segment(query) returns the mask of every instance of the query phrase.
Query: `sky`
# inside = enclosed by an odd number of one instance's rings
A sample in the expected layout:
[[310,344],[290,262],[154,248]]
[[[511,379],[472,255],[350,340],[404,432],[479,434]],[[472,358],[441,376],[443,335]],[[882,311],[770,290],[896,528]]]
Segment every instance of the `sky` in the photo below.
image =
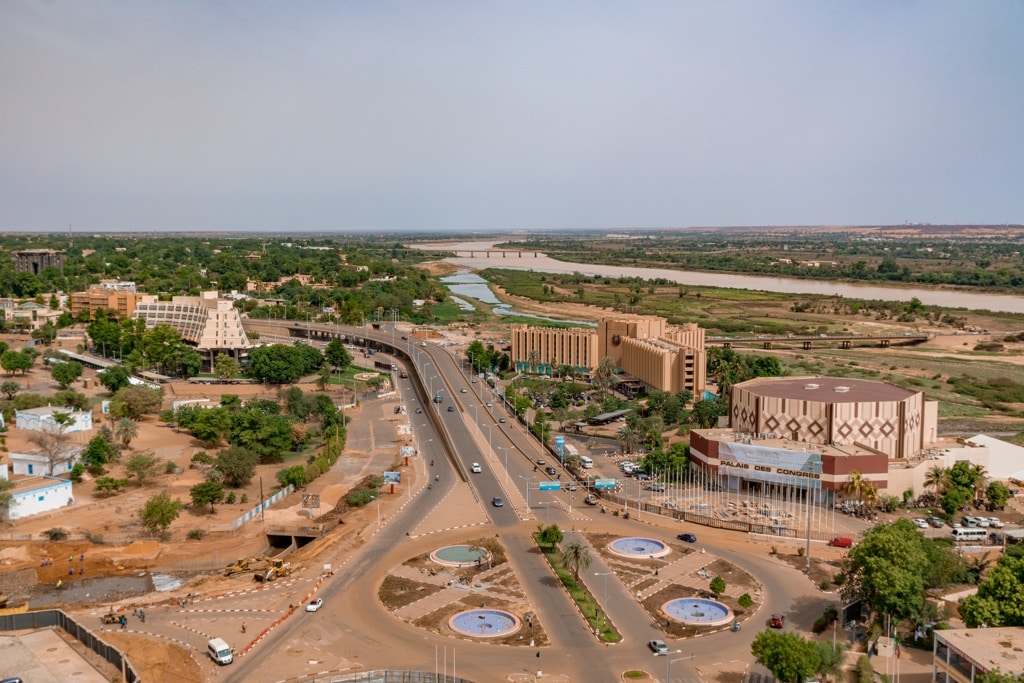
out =
[[539,2],[244,1],[0,0],[0,230],[74,230],[397,231],[480,231],[729,226],[1024,223],[1024,3],[1015,1],[735,1]]

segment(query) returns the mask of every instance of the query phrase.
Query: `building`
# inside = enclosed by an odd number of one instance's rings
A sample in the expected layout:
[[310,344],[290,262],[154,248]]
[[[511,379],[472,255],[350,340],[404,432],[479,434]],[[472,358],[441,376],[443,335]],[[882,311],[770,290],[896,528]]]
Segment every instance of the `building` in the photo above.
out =
[[0,315],[15,328],[25,331],[32,331],[38,329],[50,321],[56,324],[56,320],[60,317],[62,311],[38,304],[33,301],[28,301],[10,306],[0,306]]
[[1004,674],[1019,676],[1024,674],[1024,629],[1013,627],[934,630],[932,681],[939,683],[973,683],[984,673],[998,670]]
[[961,460],[988,465],[989,449],[962,439],[940,439],[936,436],[938,408],[937,402],[925,400],[924,393],[879,381],[825,377],[757,378],[732,387],[728,428],[704,429],[691,431],[691,456],[694,467],[711,476],[724,491],[758,491],[774,485],[819,489],[821,502],[834,503],[854,471],[881,491],[897,496],[907,490],[923,493],[927,471],[935,466],[949,467]]
[[14,487],[10,489],[11,499],[7,506],[0,506],[0,516],[10,520],[18,519],[59,509],[74,503],[72,482],[67,479],[45,476],[37,476],[14,480]]
[[13,252],[16,272],[24,272],[39,275],[45,268],[52,267],[62,271],[64,260],[64,252],[48,249],[30,249]]
[[701,396],[706,384],[705,330],[692,323],[681,326],[670,326],[665,318],[654,316],[622,316],[601,318],[596,329],[582,328],[559,329],[535,327],[521,324],[511,325],[511,359],[519,372],[550,374],[566,364],[581,374],[591,374],[604,357],[611,358],[617,370],[648,388],[674,393],[686,390],[697,396]]
[[[87,411],[73,411],[66,408],[50,406],[15,411],[16,428],[29,431],[49,431],[54,432],[62,429],[66,433],[73,433],[92,429],[92,413]],[[54,414],[68,414],[72,418],[68,425],[60,426],[54,418]]]
[[100,309],[113,313],[119,319],[131,317],[140,296],[136,291],[135,282],[107,280],[90,286],[86,291],[72,293],[70,299],[71,314],[77,318],[83,313],[87,313],[93,318]]
[[155,295],[141,295],[131,317],[144,320],[148,330],[160,325],[172,326],[185,342],[195,346],[199,352],[205,355],[208,363],[212,364],[213,358],[217,353],[228,353],[240,359],[252,345],[244,331],[239,313],[230,299],[220,298],[216,291],[209,291],[197,296],[174,296],[171,301],[160,301]]
[[67,444],[62,451],[56,453],[52,459],[40,450],[10,453],[11,468],[14,475],[31,476],[58,476],[70,472],[79,459],[83,448],[80,444]]

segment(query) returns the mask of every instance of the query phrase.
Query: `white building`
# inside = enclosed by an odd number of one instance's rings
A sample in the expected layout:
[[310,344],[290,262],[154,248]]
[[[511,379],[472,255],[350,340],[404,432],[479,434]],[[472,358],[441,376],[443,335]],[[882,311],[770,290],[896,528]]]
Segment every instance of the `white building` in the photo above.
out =
[[51,406],[42,407],[16,411],[16,428],[31,431],[57,431],[61,428],[54,418],[54,414],[69,414],[72,418],[71,423],[63,427],[63,432],[68,433],[86,431],[92,429],[92,413],[85,411],[74,411],[66,408]]
[[74,503],[71,480],[52,477],[43,476],[25,478],[18,481],[11,491],[12,497],[10,503],[5,507],[0,507],[0,516],[10,520],[14,520],[55,510],[65,507]]
[[68,445],[51,459],[44,453],[38,450],[22,452],[11,452],[9,456],[14,475],[31,476],[54,476],[69,473],[79,459],[83,448],[79,444]]

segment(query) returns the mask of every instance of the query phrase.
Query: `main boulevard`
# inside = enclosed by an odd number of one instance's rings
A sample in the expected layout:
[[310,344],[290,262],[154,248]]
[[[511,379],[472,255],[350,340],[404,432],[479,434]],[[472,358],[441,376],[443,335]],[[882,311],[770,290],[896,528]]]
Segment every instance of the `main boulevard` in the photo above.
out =
[[[579,531],[673,539],[683,525],[648,514],[642,521],[595,513],[599,508],[580,507],[582,494],[537,490],[537,481],[548,477],[533,464],[546,453],[514,421],[482,381],[473,382],[452,354],[437,345],[395,340],[395,332],[340,328],[338,332],[391,345],[404,357],[411,379],[399,381],[401,399],[407,407],[419,456],[414,466],[439,478],[412,495],[382,526],[366,530],[373,535],[351,555],[329,551],[335,566],[316,594],[325,604],[317,614],[298,612],[284,620],[235,663],[219,672],[228,681],[269,681],[314,674],[319,670],[282,671],[282,651],[317,651],[321,669],[399,669],[446,672],[471,681],[532,680],[540,670],[543,679],[571,681],[613,681],[632,668],[647,671],[658,680],[688,682],[711,680],[717,669],[742,672],[751,660],[750,643],[772,611],[787,614],[787,627],[803,632],[836,598],[815,590],[803,575],[783,563],[769,560],[769,547],[736,533],[686,526],[699,536],[698,548],[728,560],[755,576],[764,589],[764,604],[739,633],[726,631],[697,638],[667,641],[672,655],[654,658],[646,643],[664,635],[633,595],[608,570],[596,549],[591,549],[592,565],[580,575],[624,637],[621,643],[608,646],[597,641],[529,537],[539,522],[559,524],[568,539],[586,540]],[[430,633],[393,616],[376,598],[385,572],[411,557],[444,545],[492,534],[497,535],[551,643],[540,648],[500,646]],[[430,515],[450,516],[452,531],[418,536],[418,524]],[[456,528],[473,519],[486,520],[490,525]],[[485,464],[480,474],[468,474],[471,462]],[[508,502],[499,509],[489,503],[498,495]],[[441,404],[428,400],[439,391],[444,398]]]

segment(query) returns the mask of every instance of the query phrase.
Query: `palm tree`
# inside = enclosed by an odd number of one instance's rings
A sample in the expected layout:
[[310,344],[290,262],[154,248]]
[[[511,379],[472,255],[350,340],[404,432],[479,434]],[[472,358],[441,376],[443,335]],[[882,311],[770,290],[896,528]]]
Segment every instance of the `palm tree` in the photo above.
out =
[[605,392],[614,382],[614,375],[617,368],[615,360],[609,356],[606,356],[600,360],[598,367],[594,371],[594,382],[597,387]]
[[327,388],[330,382],[331,374],[331,369],[330,365],[325,363],[319,370],[317,382],[318,387],[321,392],[326,391]]
[[968,559],[965,568],[968,582],[975,585],[980,584],[985,573],[993,564],[987,553],[981,557],[972,557]]
[[113,434],[116,439],[121,442],[122,446],[127,448],[133,439],[137,437],[138,433],[138,426],[136,422],[127,417],[122,417],[114,423]]
[[976,507],[980,506],[986,495],[989,480],[986,468],[982,465],[973,465],[971,468],[971,473],[974,479],[973,494]]
[[880,498],[878,487],[874,483],[865,480],[863,484],[861,494],[862,494],[865,505],[871,507],[879,504]]
[[531,349],[528,354],[528,358],[531,372],[535,372],[540,360],[540,355],[539,351],[535,349]]
[[585,569],[590,566],[592,560],[589,552],[589,548],[576,539],[566,544],[561,551],[561,561],[564,567],[573,574],[574,581],[578,581],[579,571]]
[[859,503],[865,491],[865,487],[869,482],[863,478],[862,474],[856,470],[852,470],[849,474],[847,479],[841,487],[841,491],[846,495],[855,497]]
[[628,425],[624,425],[616,432],[620,450],[624,453],[633,453],[641,442],[639,433]]
[[949,470],[939,465],[935,465],[929,469],[926,473],[924,481],[924,488],[932,490],[935,497],[940,497],[947,487],[949,482]]

